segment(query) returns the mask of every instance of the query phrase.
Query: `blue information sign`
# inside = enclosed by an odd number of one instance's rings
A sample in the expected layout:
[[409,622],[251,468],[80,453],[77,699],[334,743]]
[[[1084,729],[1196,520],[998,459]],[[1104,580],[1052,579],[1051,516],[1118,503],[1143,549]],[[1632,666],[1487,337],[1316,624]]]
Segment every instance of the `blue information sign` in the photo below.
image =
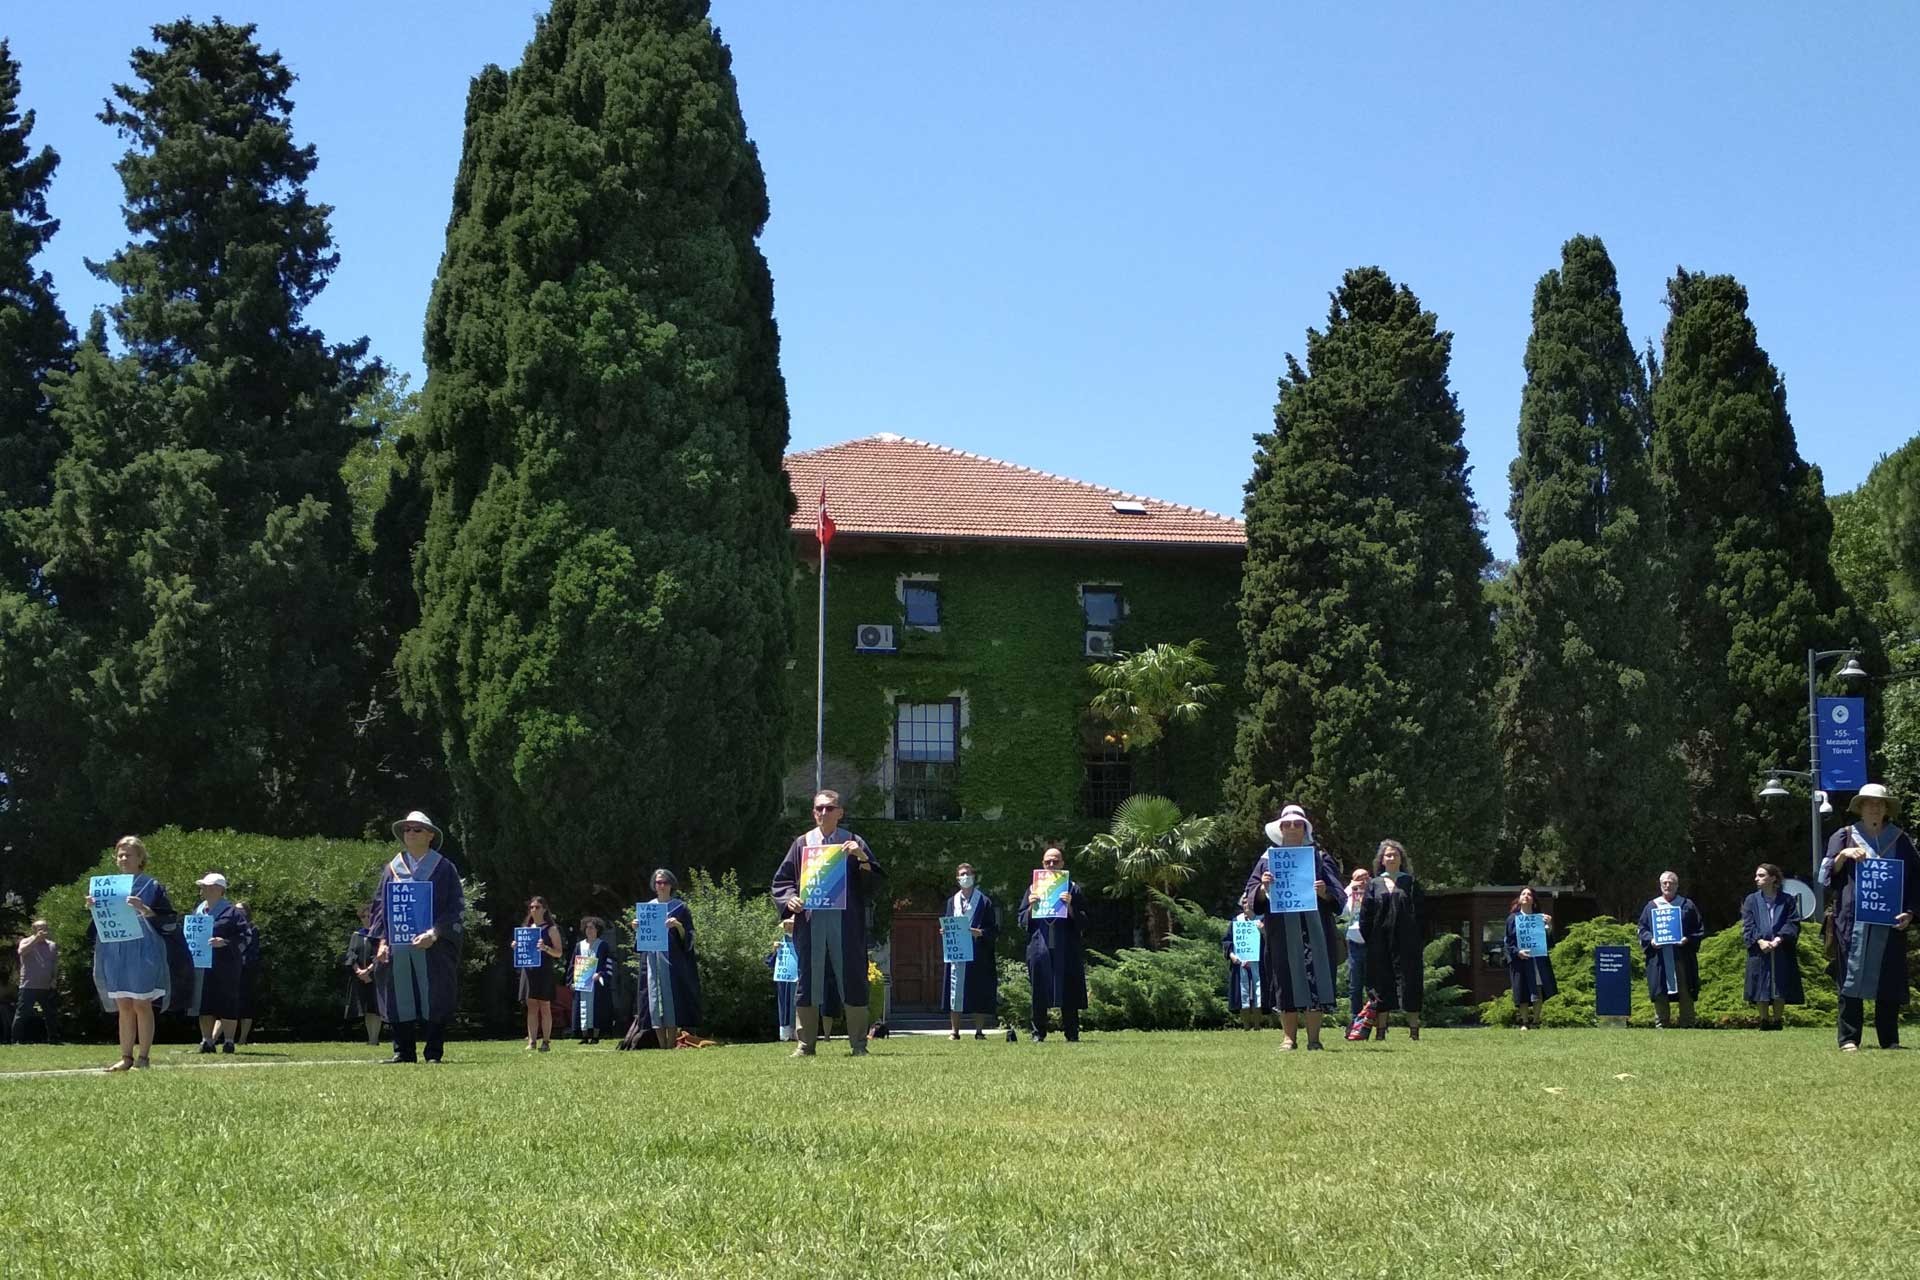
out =
[[389,946],[410,945],[418,935],[427,932],[433,926],[433,894],[431,881],[389,880],[385,886],[385,921]]
[[539,947],[542,928],[537,926],[523,926],[514,928],[513,941],[513,964],[516,969],[535,969],[541,966],[541,956]]
[[1596,993],[1596,1015],[1602,1017],[1628,1017],[1631,1012],[1631,954],[1629,948],[1622,946],[1602,946],[1596,948],[1594,954]]
[[1867,731],[1865,699],[1854,697],[1822,697],[1817,700],[1817,719],[1819,727],[1819,786],[1828,791],[1856,791],[1867,783]]
[[1862,858],[1855,863],[1855,923],[1886,925],[1891,926],[1903,909],[1904,891],[1904,863],[1898,858]]

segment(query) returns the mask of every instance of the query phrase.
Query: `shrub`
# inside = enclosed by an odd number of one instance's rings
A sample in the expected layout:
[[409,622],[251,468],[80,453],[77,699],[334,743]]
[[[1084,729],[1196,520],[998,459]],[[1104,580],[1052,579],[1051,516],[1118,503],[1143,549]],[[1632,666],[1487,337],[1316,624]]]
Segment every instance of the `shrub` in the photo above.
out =
[[[1560,994],[1543,1005],[1543,1021],[1547,1026],[1586,1027],[1596,1024],[1593,952],[1600,945],[1628,946],[1632,963],[1630,1026],[1652,1026],[1654,1009],[1646,990],[1645,964],[1636,925],[1600,917],[1572,927],[1551,954]],[[1758,1016],[1744,999],[1745,947],[1739,924],[1708,936],[1701,944],[1699,955],[1701,987],[1696,1003],[1697,1018],[1702,1026],[1734,1028],[1758,1026]],[[1792,1026],[1831,1025],[1837,1006],[1834,983],[1827,973],[1816,924],[1803,925],[1798,954],[1808,1004],[1787,1007],[1785,1020]],[[1481,1007],[1481,1018],[1485,1024],[1510,1028],[1515,1022],[1515,1010],[1510,992]]]
[[1458,934],[1443,934],[1432,939],[1423,950],[1423,1008],[1421,1018],[1424,1025],[1442,1027],[1470,1025],[1478,1020],[1478,1008],[1467,1001],[1465,991],[1456,984],[1454,959],[1460,940]]
[[[230,896],[244,903],[261,936],[262,973],[257,986],[256,1021],[293,1035],[338,1036],[347,979],[344,962],[347,937],[358,925],[358,907],[371,898],[381,867],[393,856],[394,848],[377,842],[315,838],[284,839],[227,831],[184,831],[168,827],[142,837],[150,854],[149,872],[165,885],[177,911],[189,912],[199,899],[193,882],[210,869],[228,876]],[[70,1010],[97,1009],[91,970],[93,949],[85,941],[88,917],[84,902],[89,876],[114,872],[111,853],[75,880],[47,891],[38,905],[61,949],[62,976]],[[481,883],[467,879],[461,1017],[468,1021],[484,995],[476,978],[488,968],[496,952],[488,918],[478,905],[486,889]]]
[[[694,918],[704,1020],[699,1029],[710,1037],[736,1039],[773,1039],[777,1015],[771,973],[763,960],[779,934],[777,911],[766,892],[742,895],[736,873],[729,871],[717,882],[706,870],[694,870],[683,888],[683,895]],[[622,931],[631,960],[631,920]]]

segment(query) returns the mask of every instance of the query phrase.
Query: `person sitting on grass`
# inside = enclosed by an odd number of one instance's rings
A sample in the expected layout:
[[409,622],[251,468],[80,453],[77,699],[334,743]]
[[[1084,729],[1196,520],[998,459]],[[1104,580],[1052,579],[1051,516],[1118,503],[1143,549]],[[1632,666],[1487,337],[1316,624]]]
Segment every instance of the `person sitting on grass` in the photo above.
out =
[[1536,954],[1520,947],[1516,924],[1517,916],[1540,913],[1546,929],[1551,930],[1552,917],[1539,911],[1533,888],[1523,887],[1510,906],[1505,931],[1505,944],[1510,985],[1519,1029],[1523,1031],[1529,1028],[1529,1015],[1533,1029],[1540,1029],[1543,1003],[1557,994],[1557,983],[1548,953]]
[[1761,1031],[1784,1030],[1784,1005],[1806,1003],[1797,952],[1800,927],[1798,905],[1793,895],[1782,892],[1783,872],[1778,865],[1763,862],[1755,870],[1756,891],[1745,899],[1742,909],[1742,934],[1746,945],[1745,998],[1760,1009]]

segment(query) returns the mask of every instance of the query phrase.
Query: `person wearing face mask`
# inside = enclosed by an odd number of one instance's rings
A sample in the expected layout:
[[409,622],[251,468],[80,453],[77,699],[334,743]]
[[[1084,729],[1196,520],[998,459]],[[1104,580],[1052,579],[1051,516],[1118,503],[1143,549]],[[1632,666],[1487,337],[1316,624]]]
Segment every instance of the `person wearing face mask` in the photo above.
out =
[[971,864],[962,862],[956,870],[957,892],[948,899],[944,915],[966,919],[974,947],[973,961],[946,964],[941,1003],[942,1010],[948,1013],[951,1040],[960,1040],[962,1014],[972,1015],[975,1040],[985,1040],[985,1026],[997,1013],[997,975],[993,949],[997,938],[997,909],[989,897],[977,887],[977,873]]
[[[1676,996],[1680,1003],[1680,1026],[1689,1028],[1695,1025],[1694,1003],[1700,987],[1697,952],[1706,932],[1701,914],[1691,899],[1678,895],[1679,876],[1670,869],[1660,876],[1660,893],[1643,907],[1637,925],[1643,949],[1649,993],[1655,1009],[1657,1029],[1673,1026],[1670,1004]],[[1654,919],[1656,907],[1676,906],[1680,909],[1682,939],[1678,944],[1654,945]]]
[[[439,851],[443,833],[423,812],[414,811],[391,825],[403,848],[382,868],[373,903],[369,932],[377,942],[376,965],[382,1011],[392,1030],[394,1052],[387,1063],[442,1062],[445,1030],[456,1009],[459,969],[464,937],[464,891],[457,867]],[[390,943],[391,928],[387,915],[387,886],[392,883],[430,884],[433,919],[410,942]],[[424,1037],[424,1055],[417,1046]]]
[[[1069,879],[1062,901],[1066,914],[1060,918],[1036,918],[1033,914],[1039,900],[1039,887],[1031,888],[1020,909],[1019,921],[1028,931],[1027,962],[1032,1000],[1030,1034],[1035,1042],[1044,1041],[1049,1031],[1049,1009],[1059,1008],[1064,1038],[1071,1043],[1079,1040],[1079,1016],[1088,1004],[1080,910],[1081,886]],[[1049,843],[1043,852],[1042,868],[1049,871],[1065,870],[1064,851],[1058,843]]]
[[1373,1039],[1386,1039],[1389,1013],[1396,1009],[1404,1011],[1410,1041],[1419,1041],[1424,982],[1423,956],[1424,892],[1413,872],[1404,847],[1397,840],[1381,840],[1361,912],[1361,930],[1367,946],[1367,971],[1369,994],[1377,1008]]
[[[1874,1000],[1876,1034],[1882,1049],[1899,1049],[1898,1012],[1910,1000],[1906,933],[1920,907],[1920,858],[1909,835],[1889,820],[1898,814],[1897,800],[1880,784],[1868,783],[1856,794],[1850,807],[1857,821],[1833,834],[1819,876],[1830,892],[1830,937],[1837,945],[1839,996],[1837,1035],[1842,1051],[1856,1052],[1862,1039],[1865,999]],[[1857,922],[1856,881],[1862,860],[1895,858],[1905,863],[1902,908],[1891,925]]]
[[1344,884],[1332,859],[1315,845],[1311,824],[1301,806],[1289,804],[1264,830],[1275,848],[1313,847],[1314,892],[1318,909],[1298,912],[1274,912],[1270,892],[1274,882],[1267,852],[1260,854],[1247,880],[1242,899],[1243,910],[1264,914],[1266,959],[1274,1001],[1281,1011],[1283,1052],[1296,1049],[1301,1014],[1305,1014],[1309,1051],[1323,1048],[1320,1037],[1324,1014],[1336,1004],[1333,941],[1337,933],[1336,913],[1344,897]]

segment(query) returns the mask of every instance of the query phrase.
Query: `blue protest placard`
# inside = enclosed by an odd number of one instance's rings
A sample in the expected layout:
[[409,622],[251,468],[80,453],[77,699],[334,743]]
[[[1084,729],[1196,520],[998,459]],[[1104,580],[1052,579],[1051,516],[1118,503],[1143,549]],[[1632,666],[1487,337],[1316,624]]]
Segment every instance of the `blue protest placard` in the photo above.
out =
[[143,936],[143,926],[139,914],[126,902],[132,893],[133,876],[129,874],[91,876],[89,891],[92,901],[91,911],[99,942],[114,943],[135,940]]
[[1267,850],[1268,868],[1274,878],[1268,892],[1270,914],[1292,913],[1316,911],[1318,907],[1314,887],[1316,875],[1316,856],[1313,846],[1271,847]]
[[1233,954],[1238,956],[1243,962],[1259,962],[1262,958],[1262,935],[1257,922],[1249,920],[1237,920],[1232,923],[1233,937]]
[[779,983],[797,983],[799,976],[799,964],[797,951],[791,940],[783,937],[778,944],[776,954],[774,968],[774,982]]
[[1904,892],[1904,862],[1897,858],[1862,858],[1855,863],[1855,923],[1892,926],[1903,910]]
[[1600,946],[1594,950],[1596,1016],[1626,1018],[1631,1014],[1631,950],[1624,946]]
[[943,916],[941,922],[944,963],[970,963],[974,958],[974,939],[971,932],[971,918],[963,916]]
[[655,901],[636,904],[636,936],[635,950],[639,952],[662,953],[669,949],[667,916],[670,904]]
[[516,969],[534,969],[540,967],[541,957],[539,946],[542,929],[537,926],[524,926],[513,929],[513,964]]
[[209,969],[213,967],[212,941],[214,922],[210,915],[192,914],[185,917],[182,922],[182,933],[195,969]]
[[1823,697],[1817,700],[1817,721],[1819,728],[1819,787],[1829,791],[1857,791],[1867,782],[1867,720],[1865,698]]
[[1546,956],[1548,949],[1546,921],[1542,914],[1524,913],[1515,916],[1515,931],[1517,948],[1533,957]]
[[411,945],[417,936],[431,930],[433,923],[433,895],[431,883],[426,881],[388,880],[384,888],[384,902],[387,937],[390,946]]
[[1684,939],[1681,907],[1675,903],[1655,903],[1652,913],[1652,940],[1654,946],[1665,946],[1680,945]]

